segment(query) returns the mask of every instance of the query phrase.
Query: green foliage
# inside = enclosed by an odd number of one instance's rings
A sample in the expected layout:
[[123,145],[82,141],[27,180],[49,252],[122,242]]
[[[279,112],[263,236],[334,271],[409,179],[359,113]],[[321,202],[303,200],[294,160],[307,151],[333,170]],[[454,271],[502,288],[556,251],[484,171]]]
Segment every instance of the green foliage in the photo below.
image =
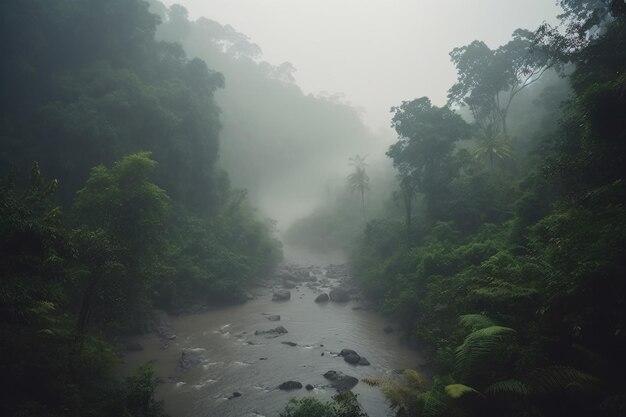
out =
[[337,394],[333,397],[333,401],[323,402],[312,397],[307,397],[299,399],[291,399],[288,403],[284,410],[280,413],[280,417],[368,417],[358,403],[356,395],[349,391]]
[[473,332],[482,329],[494,326],[495,324],[490,318],[482,314],[467,314],[459,317],[459,321],[461,325]]
[[508,353],[508,349],[516,334],[515,330],[510,328],[499,326],[491,326],[474,331],[467,336],[462,345],[456,350],[456,367],[461,377],[471,379],[471,376],[476,374],[485,362],[491,361],[493,366],[497,366],[498,362],[502,361]]
[[[626,241],[626,192],[623,175],[626,131],[624,123],[624,11],[623,2],[574,1],[563,1],[565,33],[547,31],[545,25],[536,35],[535,52],[552,54],[541,65],[556,63],[561,68],[573,61],[568,79],[572,87],[570,99],[563,105],[560,125],[549,124],[542,130],[518,127],[517,133],[546,141],[525,157],[527,162],[503,169],[500,175],[491,175],[471,157],[471,151],[488,156],[496,142],[481,144],[490,146],[455,150],[454,159],[460,168],[444,193],[437,194],[438,217],[425,212],[420,238],[407,240],[388,220],[371,221],[371,229],[382,237],[379,241],[366,231],[352,257],[353,271],[364,287],[383,295],[384,310],[403,321],[409,334],[432,347],[436,354],[434,383],[420,394],[421,415],[454,416],[525,415],[618,416],[623,409],[624,330],[626,289],[623,278]],[[495,64],[506,55],[504,49],[529,43],[527,33],[496,52],[477,41],[452,53],[460,78],[450,91],[452,101],[464,102],[474,113],[474,127],[493,140],[503,129],[509,110],[496,100],[526,85]],[[531,149],[512,145],[516,158]],[[552,103],[548,114],[557,115],[555,97],[546,101]],[[518,108],[509,115],[522,115],[525,111]],[[514,68],[529,64],[517,61]],[[404,167],[396,165],[401,176]]]
[[126,412],[128,416],[145,417],[164,417],[168,416],[164,413],[162,402],[158,402],[154,400],[154,392],[158,381],[154,374],[154,371],[150,365],[144,364],[139,367],[134,374],[128,377],[126,383]]
[[453,399],[459,399],[464,396],[469,394],[474,395],[483,395],[474,389],[468,386],[461,384],[450,384],[445,387],[445,390],[449,397]]
[[524,397],[529,395],[530,390],[529,386],[525,383],[521,381],[513,379],[508,380],[500,381],[494,383],[490,385],[485,389],[485,393],[489,395],[495,396],[509,393],[519,395]]

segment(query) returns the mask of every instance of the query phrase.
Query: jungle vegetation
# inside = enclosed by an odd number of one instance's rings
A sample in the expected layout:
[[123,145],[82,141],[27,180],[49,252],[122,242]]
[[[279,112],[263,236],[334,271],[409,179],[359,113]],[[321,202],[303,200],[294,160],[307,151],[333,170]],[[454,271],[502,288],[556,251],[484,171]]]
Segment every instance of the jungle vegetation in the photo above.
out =
[[382,387],[399,416],[621,416],[626,410],[624,377],[626,341],[625,330],[626,193],[623,164],[626,153],[626,7],[622,1],[561,0],[563,11],[558,28],[544,25],[534,32],[517,30],[509,43],[493,51],[477,40],[450,53],[459,78],[449,91],[449,106],[436,107],[425,96],[394,107],[392,123],[399,137],[387,152],[396,170],[404,216],[386,216],[371,220],[353,248],[351,262],[355,277],[384,311],[402,320],[411,338],[430,350],[435,367],[432,381],[412,373],[405,381],[369,380]]
[[245,289],[269,272],[281,257],[280,244],[272,236],[273,224],[260,216],[248,201],[245,190],[233,189],[226,173],[217,167],[221,123],[214,93],[224,86],[224,77],[198,58],[188,58],[180,45],[155,39],[159,18],[150,12],[147,3],[137,0],[98,1],[29,0],[1,2],[2,29],[0,159],[0,341],[0,369],[4,380],[0,414],[8,416],[161,416],[163,408],[152,397],[157,380],[148,365],[123,382],[113,374],[124,335],[148,329],[153,307],[175,312],[193,304],[211,305],[242,300]]

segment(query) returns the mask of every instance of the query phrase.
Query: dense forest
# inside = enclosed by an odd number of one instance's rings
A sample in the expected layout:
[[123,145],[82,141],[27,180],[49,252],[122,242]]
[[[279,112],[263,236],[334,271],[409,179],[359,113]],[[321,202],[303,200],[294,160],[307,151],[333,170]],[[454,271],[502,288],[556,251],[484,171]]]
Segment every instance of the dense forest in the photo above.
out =
[[[478,40],[450,52],[459,80],[448,90],[449,107],[435,107],[426,96],[394,107],[392,123],[399,139],[387,152],[396,169],[404,218],[387,217],[370,221],[351,255],[355,276],[386,313],[399,316],[414,339],[429,348],[435,365],[432,381],[410,374],[405,382],[369,381],[383,386],[399,415],[478,416],[552,416],[621,416],[626,412],[623,378],[625,342],[624,328],[626,223],[624,169],[626,134],[626,5],[620,1],[592,1],[564,0],[560,26],[544,25],[534,32],[517,30],[510,42],[494,50]],[[468,122],[453,110],[455,105],[470,116]],[[551,78],[549,72],[558,72],[564,80]]]
[[32,1],[2,1],[2,126],[0,130],[0,167],[2,171],[0,230],[2,278],[0,288],[2,314],[0,364],[4,381],[1,415],[125,415],[142,416],[159,414],[158,404],[151,399],[156,380],[145,366],[123,384],[117,383],[112,371],[123,335],[146,329],[152,307],[176,311],[193,304],[212,304],[238,301],[256,278],[268,273],[281,257],[280,245],[271,235],[273,224],[256,215],[243,190],[231,188],[227,174],[217,168],[220,122],[214,95],[224,84],[224,77],[199,59],[188,59],[180,45],[155,40],[158,19],[143,1]]
[[[159,379],[149,363],[124,378],[116,371],[130,335],[152,331],[153,310],[184,314],[245,302],[251,290],[272,274],[283,259],[279,230],[286,243],[317,251],[346,250],[352,277],[374,309],[399,322],[405,342],[427,354],[428,367],[404,370],[401,375],[364,377],[361,382],[381,389],[396,416],[626,416],[625,358],[626,272],[626,183],[626,2],[619,0],[560,0],[559,24],[516,30],[506,44],[493,48],[478,39],[448,53],[458,77],[448,91],[448,103],[438,106],[426,96],[404,101],[391,109],[390,123],[398,138],[389,146],[364,126],[358,110],[336,96],[306,95],[295,83],[293,65],[265,63],[259,46],[233,28],[204,17],[193,21],[183,6],[167,6],[155,0],[7,0],[0,3],[2,26],[0,161],[0,369],[4,380],[0,414],[8,416],[166,416],[163,405],[154,395]],[[281,417],[365,417],[358,396],[347,390],[326,401],[313,396],[289,400]],[[277,230],[275,218],[289,219]]]

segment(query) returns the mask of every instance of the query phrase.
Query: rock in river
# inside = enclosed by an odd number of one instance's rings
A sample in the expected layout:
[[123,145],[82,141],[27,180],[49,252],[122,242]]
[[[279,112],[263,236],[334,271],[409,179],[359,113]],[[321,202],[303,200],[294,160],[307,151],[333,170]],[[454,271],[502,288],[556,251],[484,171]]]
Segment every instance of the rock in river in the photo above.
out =
[[256,336],[263,335],[267,338],[274,338],[282,335],[288,333],[288,331],[282,326],[278,326],[278,327],[266,331],[262,331],[258,330],[254,332]]
[[350,297],[346,290],[345,290],[341,288],[336,288],[332,290],[331,290],[329,294],[330,300],[336,302],[346,302],[350,300]]
[[296,285],[293,281],[287,280],[286,279],[283,283],[283,287],[287,289],[292,289],[296,287]]
[[295,347],[297,346],[297,343],[289,341],[284,341],[280,343],[290,346]]
[[281,383],[278,388],[281,390],[289,390],[300,389],[302,388],[302,384],[300,382],[294,381],[288,381]]
[[181,357],[179,361],[178,369],[183,371],[187,371],[203,362],[203,358],[195,352],[185,350],[181,352]]
[[329,295],[325,293],[321,293],[323,294],[318,295],[314,301],[317,303],[326,302],[328,302],[330,298],[329,299]]
[[269,321],[280,321],[281,318],[280,315],[271,315],[267,316],[267,318]]
[[280,289],[273,292],[272,300],[275,301],[283,301],[288,300],[292,297],[290,291]]
[[343,357],[345,361],[351,364],[356,365],[360,365],[365,366],[370,365],[369,361],[364,357],[360,356],[356,351],[349,349],[342,349],[339,355]]
[[358,383],[358,379],[354,377],[346,375],[337,371],[331,370],[322,375],[327,379],[331,381],[331,386],[340,392],[345,391],[351,390]]

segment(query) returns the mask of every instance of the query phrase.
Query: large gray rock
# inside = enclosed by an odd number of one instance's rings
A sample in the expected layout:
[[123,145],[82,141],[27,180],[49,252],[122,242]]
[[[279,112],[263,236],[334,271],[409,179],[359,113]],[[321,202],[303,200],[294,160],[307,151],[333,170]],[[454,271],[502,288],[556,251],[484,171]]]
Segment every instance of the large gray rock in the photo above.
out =
[[302,384],[300,382],[294,381],[288,381],[281,383],[278,388],[281,390],[289,390],[300,389],[302,388]]
[[351,364],[356,365],[360,365],[365,366],[370,365],[369,361],[364,357],[360,356],[356,351],[349,349],[342,349],[339,355],[343,357],[345,361]]
[[322,375],[326,378],[331,381],[330,386],[334,388],[339,392],[351,390],[355,386],[358,384],[358,379],[354,377],[346,375],[341,372],[331,370]]
[[318,295],[314,301],[317,303],[328,302],[330,299],[329,295],[325,293],[321,293],[323,294]]
[[202,363],[204,358],[197,353],[190,351],[184,350],[181,354],[179,361],[178,369],[182,371],[187,371],[192,368]]
[[336,302],[346,302],[350,300],[350,297],[346,290],[342,288],[336,288],[332,290],[331,290],[329,294],[330,300]]
[[358,354],[354,353],[348,353],[350,354],[342,355],[345,361],[351,364],[356,365],[358,364],[361,358]]
[[282,301],[289,300],[291,297],[291,292],[287,290],[280,289],[273,292],[272,300],[275,301]]
[[292,289],[296,287],[296,285],[293,281],[289,280],[285,280],[283,283],[283,287],[287,289]]

